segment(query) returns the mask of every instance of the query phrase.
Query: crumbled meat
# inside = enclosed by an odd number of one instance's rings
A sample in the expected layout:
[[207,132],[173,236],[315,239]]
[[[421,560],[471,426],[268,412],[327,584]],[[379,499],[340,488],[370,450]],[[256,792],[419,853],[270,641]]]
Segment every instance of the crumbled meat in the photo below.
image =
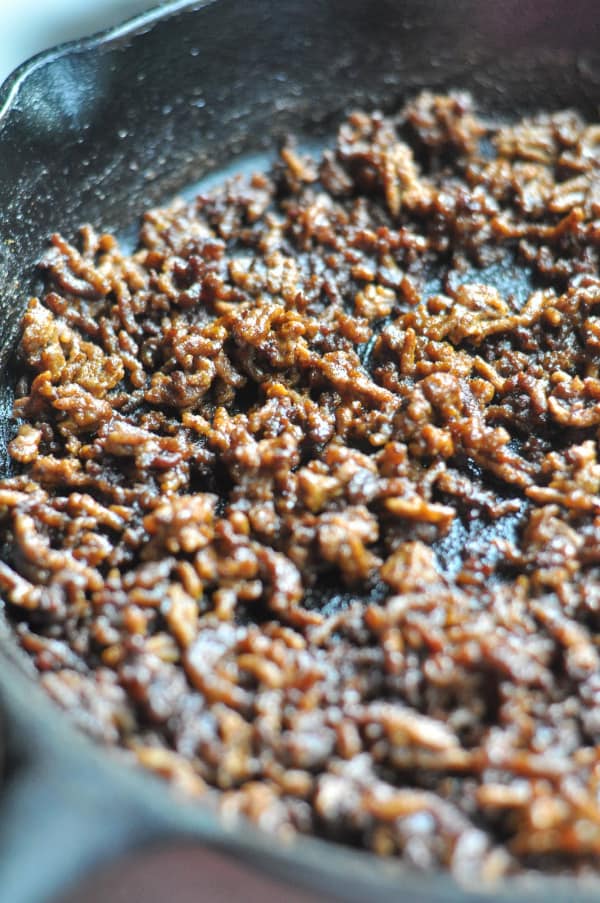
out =
[[[219,809],[224,819],[249,818],[267,831],[311,833],[399,857],[416,869],[448,868],[464,882],[483,882],[522,870],[596,872],[600,845],[600,657],[600,370],[600,128],[567,111],[498,126],[479,117],[469,96],[423,93],[394,117],[354,112],[341,126],[336,145],[315,162],[287,143],[271,173],[235,179],[195,199],[145,214],[138,251],[127,256],[114,238],[84,227],[78,248],[56,235],[42,263],[48,292],[30,303],[23,320],[18,433],[9,444],[15,473],[0,483],[0,525],[5,558],[0,564],[0,582],[19,641],[34,662],[46,691],[91,735]],[[492,276],[499,271],[526,275],[526,298]]]

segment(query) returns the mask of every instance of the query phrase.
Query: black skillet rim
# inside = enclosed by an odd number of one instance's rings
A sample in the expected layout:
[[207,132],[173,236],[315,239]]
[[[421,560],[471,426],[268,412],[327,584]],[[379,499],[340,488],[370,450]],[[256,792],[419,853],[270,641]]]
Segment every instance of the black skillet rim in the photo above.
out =
[[[11,903],[40,903],[39,883],[24,877],[18,887],[15,870],[7,867],[6,836],[15,841],[14,820],[31,803],[30,794],[38,795],[40,812],[47,801],[44,789],[48,783],[70,782],[79,766],[99,783],[97,787],[124,793],[110,817],[130,819],[130,829],[113,844],[97,838],[79,848],[76,840],[72,851],[81,861],[62,868],[47,885],[53,894],[63,891],[75,881],[133,849],[181,841],[196,841],[291,884],[350,900],[363,900],[372,893],[380,901],[403,899],[455,903],[459,901],[545,901],[549,895],[565,903],[600,899],[600,885],[595,881],[589,885],[561,876],[531,875],[510,879],[489,888],[464,888],[448,873],[417,874],[398,862],[378,859],[375,855],[320,839],[300,836],[291,843],[278,842],[247,822],[229,827],[199,802],[190,804],[177,799],[164,782],[108,753],[73,727],[66,712],[49,700],[35,680],[33,668],[14,642],[11,628],[0,614],[0,700],[4,708],[7,735],[15,740],[17,748],[33,741],[39,748],[28,756],[0,795],[0,811],[11,823],[10,832],[0,832],[0,887],[12,890]],[[219,0],[171,0],[114,26],[86,37],[57,45],[30,58],[12,72],[0,87],[0,133],[10,110],[18,103],[21,85],[42,66],[60,58],[87,53],[122,42],[130,42],[170,18],[189,13],[199,13]],[[31,850],[27,824],[20,825],[21,837],[11,844],[10,854],[22,854],[25,871],[44,860],[40,849]],[[84,833],[89,810],[75,815],[76,829]],[[105,822],[100,833],[111,834],[112,825]]]
[[118,24],[98,31],[90,35],[57,44],[30,57],[14,69],[0,84],[0,127],[12,107],[17,101],[20,87],[31,73],[53,60],[70,54],[84,52],[144,33],[160,21],[183,12],[192,12],[217,2],[217,0],[167,0],[162,2],[154,1],[157,5]]

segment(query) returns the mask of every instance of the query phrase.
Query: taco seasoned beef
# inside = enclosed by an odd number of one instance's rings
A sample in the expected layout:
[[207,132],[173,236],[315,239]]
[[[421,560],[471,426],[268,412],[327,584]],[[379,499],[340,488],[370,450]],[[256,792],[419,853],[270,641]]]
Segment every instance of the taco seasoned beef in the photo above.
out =
[[600,852],[600,468],[597,443],[600,420],[600,129],[568,111],[498,125],[477,116],[468,97],[423,94],[393,117],[355,112],[340,128],[336,146],[313,161],[288,142],[270,173],[235,179],[193,201],[146,213],[134,255],[86,225],[77,248],[56,234],[43,261],[48,293],[27,308],[20,347],[23,370],[14,410],[22,425],[10,446],[15,472],[0,484],[1,537],[8,552],[0,568],[0,583],[20,643],[34,661],[45,689],[84,730],[233,817],[245,815],[267,831],[311,833],[398,857],[420,869],[449,868],[462,880],[485,880],[523,869],[595,872]]

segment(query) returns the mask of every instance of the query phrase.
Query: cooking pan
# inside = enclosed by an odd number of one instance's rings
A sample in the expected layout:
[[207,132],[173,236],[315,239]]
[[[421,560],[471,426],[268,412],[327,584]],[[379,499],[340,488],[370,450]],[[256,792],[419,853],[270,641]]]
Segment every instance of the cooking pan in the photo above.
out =
[[[471,90],[486,113],[499,117],[570,106],[597,117],[600,98],[600,21],[596,0],[507,0],[395,0],[217,0],[203,3],[172,2],[111,32],[45,53],[20,68],[0,90],[0,466],[7,472],[6,440],[14,433],[11,411],[14,368],[11,363],[19,319],[29,294],[36,290],[35,264],[53,230],[74,238],[77,225],[86,221],[128,237],[141,210],[163,201],[225,165],[242,165],[245,155],[268,152],[289,130],[312,142],[331,136],[344,112],[355,107],[392,109],[422,88]],[[273,899],[281,899],[299,884],[318,899],[436,901],[481,900],[597,900],[600,884],[540,876],[516,879],[491,889],[462,889],[447,875],[416,875],[398,864],[307,837],[284,845],[249,825],[225,826],[200,804],[183,804],[155,778],[128,768],[115,753],[96,748],[70,726],[68,719],[37,688],[31,665],[19,651],[7,623],[0,625],[0,705],[5,757],[0,799],[0,900],[10,903],[39,903],[52,898],[81,877],[131,851],[178,843],[197,844],[198,900],[210,898],[210,870],[216,863],[243,882],[262,881]]]

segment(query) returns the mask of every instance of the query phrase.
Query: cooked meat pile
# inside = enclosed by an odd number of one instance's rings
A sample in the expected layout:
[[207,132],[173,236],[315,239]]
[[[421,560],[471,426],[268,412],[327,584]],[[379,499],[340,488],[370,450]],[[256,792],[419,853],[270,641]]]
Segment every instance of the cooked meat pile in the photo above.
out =
[[217,807],[225,818],[248,817],[270,832],[306,832],[398,857],[420,869],[449,868],[462,880],[485,880],[524,869],[594,871],[600,852],[600,470],[597,445],[600,422],[600,128],[567,111],[502,126],[477,116],[468,97],[422,94],[394,117],[356,112],[341,126],[335,147],[313,161],[288,142],[270,173],[235,179],[215,191],[146,214],[134,255],[86,225],[78,249],[56,234],[44,262],[48,293],[27,307],[20,349],[23,370],[14,411],[22,423],[10,446],[15,472],[0,483],[1,536],[5,546],[0,581],[21,644],[34,661],[44,687],[86,731]]

